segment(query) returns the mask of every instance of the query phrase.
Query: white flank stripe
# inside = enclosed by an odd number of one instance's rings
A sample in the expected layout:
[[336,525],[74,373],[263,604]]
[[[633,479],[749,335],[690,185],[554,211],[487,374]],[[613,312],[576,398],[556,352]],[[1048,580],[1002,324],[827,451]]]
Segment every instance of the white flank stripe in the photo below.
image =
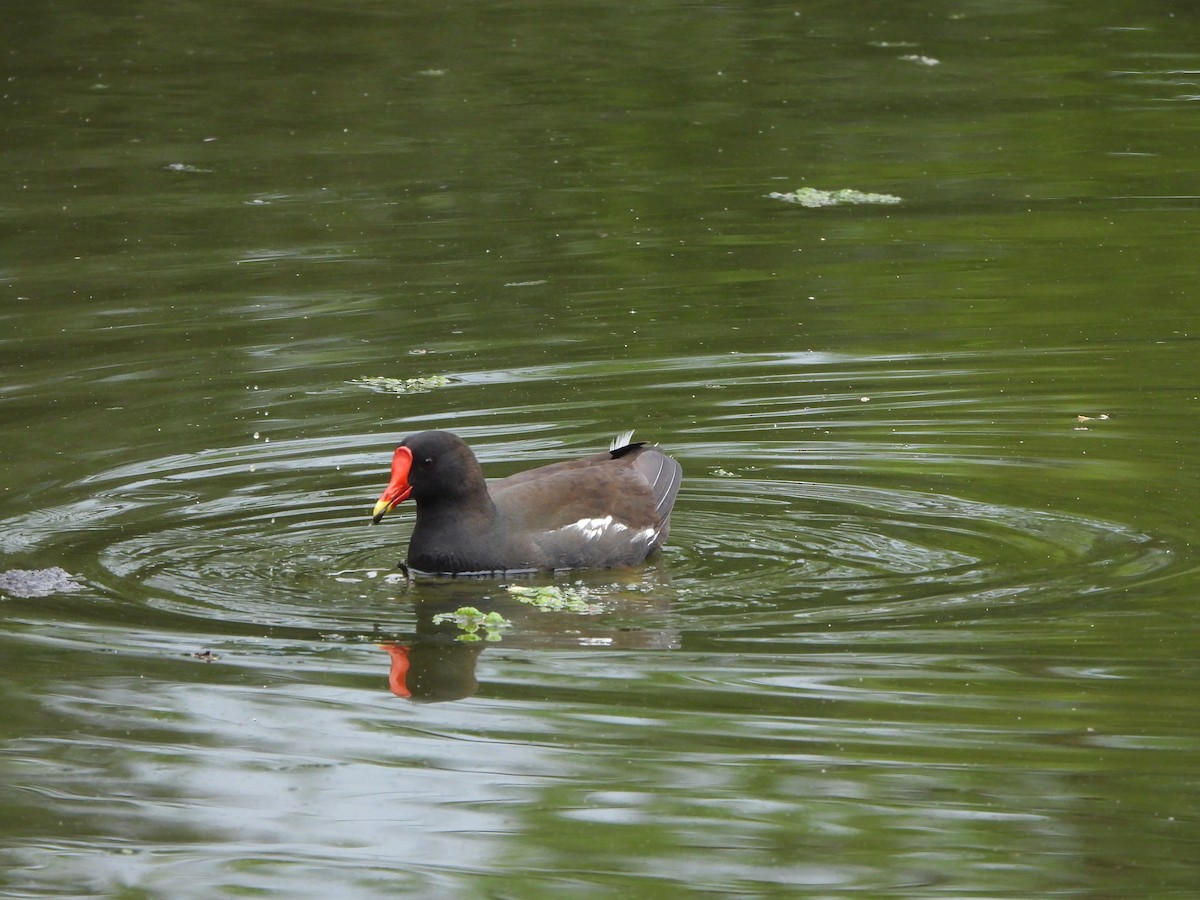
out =
[[614,522],[613,517],[610,515],[602,518],[590,518],[582,519],[566,527],[572,529],[578,530],[586,539],[593,540],[598,538],[611,528],[620,531],[628,530],[624,524]]
[[647,544],[651,543],[657,538],[658,534],[657,529],[649,527],[640,531],[633,535],[633,540],[642,542]]
[[[609,515],[601,518],[585,518],[566,526],[562,530],[577,530],[586,540],[596,540],[608,534],[618,534],[632,530],[627,525],[614,521],[613,517]],[[629,540],[649,544],[658,538],[658,528],[648,527],[637,531],[629,536]]]

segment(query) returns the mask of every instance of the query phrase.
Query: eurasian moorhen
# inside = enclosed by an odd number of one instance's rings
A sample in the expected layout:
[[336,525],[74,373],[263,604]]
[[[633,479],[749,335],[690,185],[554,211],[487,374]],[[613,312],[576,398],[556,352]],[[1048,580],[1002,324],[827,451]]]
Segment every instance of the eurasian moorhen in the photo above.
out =
[[415,526],[409,543],[408,566],[426,573],[493,573],[525,570],[620,566],[638,564],[662,546],[669,533],[669,518],[681,481],[681,465],[652,445],[631,442],[632,431],[618,437],[607,452],[592,457],[551,464],[487,483],[474,453],[459,436],[445,431],[427,431],[406,438],[394,452],[391,481],[373,509],[376,524],[396,505],[411,495],[417,504]]

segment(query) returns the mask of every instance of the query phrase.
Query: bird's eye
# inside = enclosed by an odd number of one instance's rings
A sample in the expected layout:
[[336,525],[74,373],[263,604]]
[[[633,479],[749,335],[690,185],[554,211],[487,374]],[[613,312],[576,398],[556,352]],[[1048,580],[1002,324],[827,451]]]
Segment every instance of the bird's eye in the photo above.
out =
[[430,457],[426,457],[421,460],[419,466],[424,469],[429,469],[433,467],[435,462],[434,458]]

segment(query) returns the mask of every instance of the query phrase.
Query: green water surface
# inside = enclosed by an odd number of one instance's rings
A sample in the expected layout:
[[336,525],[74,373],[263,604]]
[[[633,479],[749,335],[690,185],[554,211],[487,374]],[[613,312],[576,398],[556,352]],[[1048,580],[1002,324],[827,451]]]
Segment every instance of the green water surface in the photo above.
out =
[[[1200,12],[1184,2],[502,3],[61,3],[8,5],[0,48],[0,571],[63,568],[74,583],[40,597],[0,591],[0,897],[250,897],[1194,897],[1200,889],[1199,423]],[[395,572],[413,520],[409,503],[377,528],[368,524],[397,440],[431,426],[460,432],[493,476],[597,450],[627,427],[678,457],[686,473],[666,553],[645,568],[534,578],[588,590],[588,613],[521,605],[498,581],[406,581]],[[497,640],[468,641],[438,614],[468,605],[506,617]],[[802,206],[769,194],[846,192],[835,205]]]

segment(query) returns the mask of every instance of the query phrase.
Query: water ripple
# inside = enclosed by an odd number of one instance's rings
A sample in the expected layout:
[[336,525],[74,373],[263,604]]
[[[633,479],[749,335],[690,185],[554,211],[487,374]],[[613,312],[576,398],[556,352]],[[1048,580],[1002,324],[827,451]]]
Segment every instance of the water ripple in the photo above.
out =
[[[928,378],[937,367],[914,356],[899,373],[894,358],[854,361],[824,353],[663,359],[647,366],[660,374],[705,371],[659,390],[713,390],[712,417],[664,438],[685,466],[685,479],[664,564],[639,575],[599,573],[594,584],[633,583],[640,602],[627,604],[623,587],[606,609],[627,619],[648,615],[646,646],[673,646],[682,623],[703,620],[734,640],[755,639],[755,632],[837,623],[884,627],[917,617],[972,619],[1000,606],[1057,603],[1145,579],[1170,568],[1176,557],[1162,540],[1123,524],[1066,511],[969,498],[954,491],[966,470],[1053,469],[1061,460],[1002,452],[972,427],[984,421],[977,408]],[[215,622],[305,627],[351,634],[402,618],[400,597],[448,596],[444,588],[410,587],[392,571],[406,541],[411,509],[378,529],[367,525],[369,508],[385,477],[390,437],[366,433],[264,442],[145,460],[97,472],[64,489],[62,504],[0,522],[0,547],[10,554],[49,556],[49,550],[88,560],[83,576],[97,592],[168,614]],[[569,454],[556,437],[579,423],[543,422],[516,432],[483,407],[449,419],[476,447],[486,466],[499,473]],[[467,391],[505,380],[586,380],[589,395],[611,394],[620,372],[610,364],[586,362],[486,373],[455,373]],[[613,630],[590,622],[563,640],[611,647]],[[880,416],[851,389],[822,393],[818,384],[871,381]],[[493,587],[456,587],[458,599],[497,595]],[[908,432],[925,431],[925,442],[896,435],[895,421],[906,415]],[[992,406],[986,431],[1003,430],[995,421],[1019,408]],[[958,363],[966,380],[982,363],[965,353]],[[526,638],[540,642],[554,629],[531,628]],[[395,427],[398,433],[432,424],[416,419]],[[989,485],[971,483],[975,497]]]

